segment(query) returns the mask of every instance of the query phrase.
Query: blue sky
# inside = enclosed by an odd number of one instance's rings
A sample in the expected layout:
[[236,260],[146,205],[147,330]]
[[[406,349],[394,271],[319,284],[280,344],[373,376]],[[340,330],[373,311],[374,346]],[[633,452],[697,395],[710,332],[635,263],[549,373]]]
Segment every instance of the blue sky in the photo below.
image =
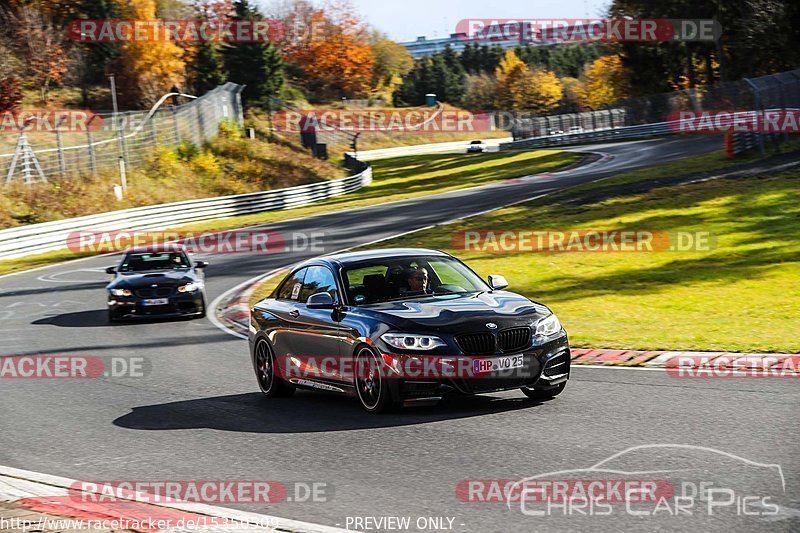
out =
[[[463,19],[506,19],[510,18],[545,19],[574,19],[588,17],[598,17],[604,13],[611,0],[551,0],[547,1],[527,0],[350,0],[356,10],[365,20],[397,41],[413,41],[417,36],[436,37],[445,37],[454,32],[457,22]],[[259,5],[281,4],[286,0],[255,0]],[[320,6],[325,0],[312,0]]]
[[544,19],[557,18],[582,18],[586,16],[595,17],[602,14],[611,0],[563,0],[555,1],[511,0],[350,0],[358,12],[371,24],[389,35],[392,39],[400,41],[409,41],[423,35],[430,38],[437,36],[444,37],[455,31],[458,20],[488,18],[492,19],[513,18]]

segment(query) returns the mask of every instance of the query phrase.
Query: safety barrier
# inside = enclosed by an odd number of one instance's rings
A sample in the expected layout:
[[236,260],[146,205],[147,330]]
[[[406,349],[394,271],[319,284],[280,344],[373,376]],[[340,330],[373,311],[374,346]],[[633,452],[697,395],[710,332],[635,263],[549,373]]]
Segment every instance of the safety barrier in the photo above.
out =
[[660,122],[662,123],[647,124],[587,132],[570,133],[527,139],[500,144],[500,150],[515,150],[588,143],[652,137],[675,133],[676,129],[672,127],[670,122]]
[[294,208],[352,192],[370,184],[372,180],[372,169],[368,167],[355,175],[334,180],[261,192],[185,201],[134,208],[57,221],[29,225],[0,231],[0,259],[9,259],[67,248],[70,234],[79,231],[158,230],[178,227],[188,223],[236,216],[267,211]]

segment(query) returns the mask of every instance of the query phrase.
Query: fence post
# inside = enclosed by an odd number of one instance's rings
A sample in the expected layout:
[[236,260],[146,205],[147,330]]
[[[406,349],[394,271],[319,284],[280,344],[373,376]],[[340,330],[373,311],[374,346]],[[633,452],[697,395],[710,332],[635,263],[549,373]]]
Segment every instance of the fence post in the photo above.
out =
[[194,110],[197,126],[196,142],[197,146],[203,145],[202,144],[205,136],[204,131],[204,124],[201,111],[200,110],[199,105],[194,105]]
[[242,91],[245,89],[246,85],[240,85],[237,89],[234,96],[234,113],[235,113],[240,127],[243,128],[244,126],[243,109],[241,95]]
[[60,129],[61,121],[56,124],[55,130],[57,143],[57,155],[58,159],[59,169],[60,176],[62,180],[66,178],[66,167],[64,158],[62,138]]
[[123,154],[125,159],[126,165],[130,161],[129,156],[128,149],[128,145],[124,129],[125,130],[130,122],[130,111],[123,114],[125,118],[123,122],[123,129],[122,127],[120,133],[123,149]]
[[[787,108],[786,101],[786,95],[784,89],[784,83],[780,76],[781,75],[772,75],[771,77],[775,78],[778,83],[779,92],[780,96],[780,103],[785,116]],[[788,141],[788,132],[784,130],[783,134],[783,138],[784,142]]]
[[179,124],[177,116],[177,112],[174,107],[171,107],[172,118],[173,122],[175,139],[176,145],[180,145],[182,141],[179,128]]
[[95,149],[94,147],[93,138],[91,130],[87,128],[87,143],[89,156],[90,168],[91,175],[94,179],[96,176],[97,170]]
[[154,147],[158,146],[157,137],[157,130],[155,122],[156,114],[155,114],[151,117],[150,122],[150,127],[152,144]]
[[[748,84],[751,88],[754,96],[754,105],[756,112],[763,112],[761,101],[760,91],[757,85],[748,78],[743,78],[743,81]],[[762,133],[757,135],[758,139],[759,151],[762,156],[765,154],[764,142]]]

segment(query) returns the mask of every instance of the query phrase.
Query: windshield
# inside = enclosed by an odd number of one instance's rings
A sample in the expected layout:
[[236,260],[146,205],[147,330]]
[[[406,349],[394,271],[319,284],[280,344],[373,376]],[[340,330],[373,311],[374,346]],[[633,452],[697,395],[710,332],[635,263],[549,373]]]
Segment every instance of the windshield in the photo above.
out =
[[126,255],[119,268],[119,272],[136,272],[165,270],[188,269],[190,265],[188,258],[184,252],[151,252],[149,253],[134,253]]
[[432,256],[382,258],[350,264],[343,269],[343,275],[349,300],[352,304],[361,305],[394,300],[433,297],[439,295],[471,293],[489,290],[485,282],[461,262],[450,257]]

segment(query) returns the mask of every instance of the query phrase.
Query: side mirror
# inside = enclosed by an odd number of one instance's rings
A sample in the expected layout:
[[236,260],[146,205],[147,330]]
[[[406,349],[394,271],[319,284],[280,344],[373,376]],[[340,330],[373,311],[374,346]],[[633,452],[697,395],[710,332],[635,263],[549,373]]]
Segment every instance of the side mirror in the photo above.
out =
[[334,303],[332,298],[330,294],[326,292],[321,292],[312,295],[308,298],[307,303],[307,307],[310,309],[334,309]]
[[493,290],[500,290],[505,288],[509,286],[507,280],[501,275],[488,275],[488,282],[490,286]]
[[194,268],[201,269],[205,268],[210,264],[206,261],[196,261],[194,265],[196,267]]
[[110,266],[106,268],[105,271],[108,274],[115,275],[117,271],[117,267],[115,266]]

